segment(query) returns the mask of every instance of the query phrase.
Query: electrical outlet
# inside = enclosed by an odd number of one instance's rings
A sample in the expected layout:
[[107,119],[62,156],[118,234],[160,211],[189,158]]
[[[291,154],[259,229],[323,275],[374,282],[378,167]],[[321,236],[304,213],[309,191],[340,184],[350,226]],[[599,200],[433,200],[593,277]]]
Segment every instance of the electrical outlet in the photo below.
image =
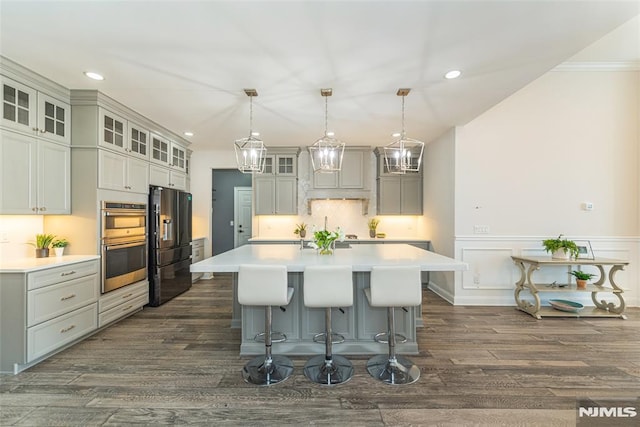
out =
[[480,283],[480,275],[479,273],[475,273],[473,277],[473,282],[475,285],[479,285]]
[[474,225],[474,234],[488,234],[489,232],[489,226],[487,225]]

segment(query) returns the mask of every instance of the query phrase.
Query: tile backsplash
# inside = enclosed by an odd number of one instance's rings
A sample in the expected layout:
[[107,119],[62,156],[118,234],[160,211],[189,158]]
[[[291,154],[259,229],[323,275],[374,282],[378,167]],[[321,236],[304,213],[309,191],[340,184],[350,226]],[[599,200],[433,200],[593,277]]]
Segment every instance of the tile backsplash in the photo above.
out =
[[[324,227],[325,215],[327,219],[327,229],[332,230],[339,226],[348,234],[355,234],[361,239],[369,238],[369,232],[367,224],[372,215],[362,215],[362,200],[314,200],[313,204],[312,215],[293,216],[256,216],[257,226],[253,233],[254,237],[269,238],[297,238],[293,232],[297,223],[303,222],[308,225],[308,234],[312,229],[314,225],[320,230]],[[386,233],[388,238],[426,238],[424,220],[422,216],[385,216],[374,216],[380,220],[377,231]]]

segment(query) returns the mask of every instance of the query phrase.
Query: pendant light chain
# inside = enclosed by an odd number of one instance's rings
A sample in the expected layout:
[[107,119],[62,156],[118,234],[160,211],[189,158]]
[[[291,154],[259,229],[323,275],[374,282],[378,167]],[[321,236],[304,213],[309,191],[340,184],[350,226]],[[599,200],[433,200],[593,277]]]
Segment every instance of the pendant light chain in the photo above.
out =
[[250,129],[249,136],[251,137],[253,133],[252,128],[252,114],[253,110],[252,105],[253,96],[250,96]]
[[326,96],[324,96],[325,100],[325,136],[327,135],[328,131],[328,97]]
[[401,137],[404,138],[405,134],[405,95],[403,95],[402,98],[402,132]]

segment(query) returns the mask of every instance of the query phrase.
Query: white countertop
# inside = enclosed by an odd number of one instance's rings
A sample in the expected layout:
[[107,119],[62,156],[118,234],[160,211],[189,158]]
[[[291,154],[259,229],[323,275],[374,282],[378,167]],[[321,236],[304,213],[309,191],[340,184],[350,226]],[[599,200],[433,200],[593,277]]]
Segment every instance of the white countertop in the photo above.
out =
[[[384,242],[392,243],[413,242],[428,242],[431,240],[424,238],[388,238],[390,237],[382,238],[368,238],[349,239],[345,239],[345,242],[353,243],[357,243]],[[297,242],[301,239],[299,237],[283,238],[255,237],[249,238],[249,242],[280,242],[284,243],[289,242]],[[308,241],[313,240],[312,236],[309,232],[303,240]]]
[[350,265],[356,272],[369,271],[373,265],[419,265],[422,271],[460,271],[468,269],[468,264],[460,261],[431,252],[423,250],[407,244],[364,245],[354,245],[350,248],[342,248],[336,249],[333,255],[320,255],[313,249],[300,249],[298,245],[287,244],[257,245],[248,244],[206,259],[191,265],[191,272],[237,272],[240,264],[286,265],[289,272],[302,272],[307,265]]
[[23,258],[12,260],[0,260],[0,273],[27,273],[53,267],[68,265],[91,260],[100,259],[100,256],[96,255],[68,255],[59,257],[55,256],[43,258]]

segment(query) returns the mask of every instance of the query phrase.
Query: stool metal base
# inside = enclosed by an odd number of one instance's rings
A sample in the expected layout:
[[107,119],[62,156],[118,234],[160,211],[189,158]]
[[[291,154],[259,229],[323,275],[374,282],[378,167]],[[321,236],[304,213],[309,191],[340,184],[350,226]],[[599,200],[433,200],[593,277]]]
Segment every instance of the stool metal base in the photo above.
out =
[[[342,343],[345,341],[345,337],[343,335],[335,333],[331,333],[331,343],[333,344],[337,344]],[[313,340],[314,342],[319,343],[325,343],[326,341],[326,334],[324,331],[323,333],[319,333],[315,335],[314,334]]]
[[287,380],[292,373],[294,369],[292,361],[287,357],[278,355],[272,356],[270,363],[268,363],[264,355],[256,357],[250,361],[243,367],[242,374],[245,381],[252,384],[266,386],[272,385]]
[[367,366],[367,370],[371,376],[382,382],[395,385],[410,384],[418,380],[420,375],[420,370],[412,361],[404,357],[400,356],[390,359],[388,355],[377,355],[368,360]]
[[[272,343],[276,343],[285,342],[287,339],[286,335],[283,332],[273,331],[271,333],[271,341]],[[265,332],[257,333],[254,337],[254,341],[259,342],[265,342]]]
[[[377,334],[374,336],[374,341],[387,344],[388,342],[388,335],[390,335],[386,332],[382,332]],[[395,336],[395,343],[406,343],[408,339],[404,335],[396,333]]]
[[326,360],[325,355],[319,355],[308,360],[304,367],[304,375],[311,381],[323,385],[335,385],[347,382],[352,378],[354,371],[353,366],[349,360],[342,356],[338,355],[332,355],[332,360]]

